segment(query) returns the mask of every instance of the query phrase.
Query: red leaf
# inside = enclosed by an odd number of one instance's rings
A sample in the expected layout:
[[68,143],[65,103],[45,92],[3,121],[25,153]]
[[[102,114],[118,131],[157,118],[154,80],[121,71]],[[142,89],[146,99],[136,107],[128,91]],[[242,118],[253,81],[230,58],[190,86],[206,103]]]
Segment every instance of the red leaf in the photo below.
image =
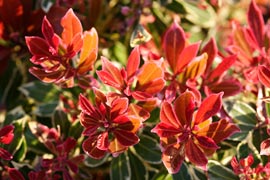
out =
[[233,134],[240,131],[240,130],[235,124],[231,123],[228,120],[222,119],[216,122],[212,123],[208,126],[203,127],[203,128],[198,130],[197,135],[203,136],[207,136],[213,139],[215,142],[217,144],[223,140],[227,138]]
[[99,77],[103,82],[104,83],[114,87],[120,90],[124,85],[124,81],[121,73],[119,69],[112,64],[107,58],[103,57],[101,57],[102,61],[102,69],[101,71],[97,71],[97,73]]
[[90,102],[86,97],[81,94],[80,93],[79,100],[79,104],[81,108],[83,113],[85,113],[90,116],[93,117],[95,117],[97,119],[102,119],[102,116],[98,111]]
[[225,98],[226,97],[235,95],[241,92],[242,90],[242,84],[236,79],[225,79],[219,83],[213,84],[211,84],[207,87],[204,88],[208,88],[210,89],[205,89],[205,93],[208,95],[210,95],[212,93],[219,93],[223,91],[224,93],[223,97]]
[[98,149],[97,146],[97,141],[96,137],[91,137],[87,139],[83,142],[82,147],[86,154],[95,159],[99,159],[103,158],[106,153],[106,151]]
[[235,174],[237,174],[237,175],[241,173],[239,164],[235,156],[234,156],[231,161],[231,165]]
[[98,135],[97,140],[97,148],[101,150],[107,151],[109,146],[109,139],[108,132],[103,132],[103,133]]
[[113,133],[116,138],[119,142],[121,144],[124,146],[131,146],[137,144],[139,141],[139,139],[137,135],[132,132],[123,130],[116,129]]
[[269,156],[270,154],[270,139],[268,139],[264,140],[262,143],[261,141],[260,150],[260,155],[264,155]]
[[180,57],[180,55],[185,46],[186,41],[185,34],[183,30],[178,24],[175,20],[174,22],[166,32],[164,38],[164,44],[163,44],[165,52],[166,58],[168,62],[174,73],[176,73],[179,69],[177,65]]
[[112,102],[111,107],[111,118],[113,119],[118,116],[118,115],[123,114],[126,112],[127,112],[128,106],[129,103],[127,98],[120,98],[116,99]]
[[200,168],[206,169],[206,164],[207,166],[208,161],[205,155],[195,143],[190,139],[189,139],[186,144],[185,146],[186,148],[186,155],[190,161],[196,165],[202,167]]
[[21,173],[21,172],[14,168],[8,168],[8,171],[10,180],[25,180],[22,174]]
[[7,26],[11,26],[11,29],[15,32],[19,32],[21,29],[22,31],[22,19],[24,12],[24,11],[21,0],[0,0],[0,15],[1,19]]
[[195,58],[199,48],[200,44],[200,41],[199,43],[195,43],[188,46],[184,48],[180,55],[178,60],[177,61],[175,74],[180,72],[183,71],[184,68]]
[[196,140],[197,139],[199,144],[198,145],[202,147],[204,149],[213,149],[215,150],[219,148],[213,139],[206,136],[196,136]]
[[172,124],[167,124],[163,122],[161,122],[152,129],[151,132],[156,133],[159,137],[163,138],[164,137],[171,137],[181,133],[181,129],[171,125]]
[[213,62],[218,52],[218,50],[215,39],[213,38],[212,37],[204,47],[201,52],[203,53],[207,53],[208,56],[206,69],[206,73],[207,75],[210,70]]
[[165,86],[165,82],[163,78],[155,78],[157,79],[153,79],[153,80],[148,82],[148,83],[143,84],[143,85],[138,87],[137,89],[136,87],[136,92],[137,90],[140,91],[153,95],[160,92],[163,88]]
[[29,70],[29,72],[38,78],[42,81],[46,83],[50,83],[55,82],[60,78],[63,77],[65,72],[61,71],[58,71],[47,73],[45,70],[37,68],[38,67],[31,67]]
[[202,103],[199,108],[195,118],[195,124],[198,124],[202,122],[215,115],[220,109],[222,105],[222,98],[223,92],[217,94],[213,94],[207,97]]
[[223,59],[221,63],[213,70],[207,79],[209,81],[214,81],[216,77],[217,79],[223,76],[221,75],[226,71],[233,65],[236,60],[237,55],[233,55],[228,57],[227,57]]
[[262,13],[256,4],[257,3],[253,0],[252,0],[249,7],[248,12],[248,23],[253,33],[256,38],[257,42],[260,47],[263,47],[264,45],[264,22],[263,18]]
[[176,114],[182,126],[186,125],[190,126],[191,125],[191,121],[193,116],[193,113],[195,106],[194,96],[193,93],[187,91],[187,92],[182,93],[175,101],[174,104],[174,111]]
[[141,119],[141,122],[143,122],[149,118],[150,117],[150,113],[140,106],[137,105],[133,103],[131,103],[130,105],[129,103],[128,114],[128,115],[133,116],[135,116]]
[[128,79],[135,75],[135,74],[137,71],[139,67],[140,61],[140,55],[139,48],[137,45],[132,51],[128,59],[126,68],[127,72]]
[[0,142],[4,144],[10,144],[10,143],[13,139],[14,135],[13,133],[14,127],[13,125],[7,125],[0,129]]
[[185,150],[183,145],[179,147],[179,144],[177,144],[173,146],[169,146],[162,154],[162,159],[163,163],[168,171],[169,173],[173,174],[177,173],[180,169],[184,160],[185,156]]
[[39,37],[30,36],[26,36],[28,37],[25,37],[26,43],[28,48],[32,55],[47,56],[51,56],[51,54],[49,50],[49,46],[47,42],[43,39]]
[[200,76],[205,72],[205,70],[207,63],[207,57],[208,57],[206,53],[203,54],[195,58],[188,66],[185,70],[179,77],[179,81],[182,83],[186,82],[189,79],[194,80],[198,78]]
[[[176,129],[181,128],[183,127],[181,126],[185,124],[183,123],[182,125],[181,122],[182,122],[181,119],[179,119],[177,119],[181,117],[176,118],[178,117],[176,115],[177,113],[178,112],[174,110],[176,109],[173,109],[172,105],[166,101],[162,103],[161,111],[160,112],[160,116],[161,122],[176,128]],[[181,107],[181,109],[184,109],[184,107]]]
[[259,65],[258,69],[257,73],[258,71],[258,77],[261,83],[265,86],[269,88],[270,86],[270,70],[264,65]]
[[46,16],[45,16],[43,20],[42,27],[42,32],[44,37],[50,46],[51,46],[55,49],[55,53],[57,53],[58,49],[59,41],[60,41],[59,37],[55,34],[53,29],[52,26],[48,20]]
[[11,154],[6,150],[0,147],[0,157],[5,160],[9,160],[8,161],[12,159],[13,158],[12,154]]
[[63,42],[67,45],[71,43],[75,35],[79,34],[77,33],[82,33],[82,26],[79,19],[78,18],[74,13],[72,9],[70,8],[65,15],[61,20],[61,24],[63,28],[62,36]]

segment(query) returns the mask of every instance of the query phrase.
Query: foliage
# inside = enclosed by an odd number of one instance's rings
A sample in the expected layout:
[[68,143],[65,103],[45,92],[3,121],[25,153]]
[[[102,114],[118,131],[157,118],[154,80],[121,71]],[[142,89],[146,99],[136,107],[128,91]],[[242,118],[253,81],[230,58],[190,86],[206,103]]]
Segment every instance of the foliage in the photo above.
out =
[[64,0],[0,0],[0,124],[0,169],[1,179],[23,180],[50,179],[152,179],[269,179],[270,131],[270,45],[269,2],[256,0],[246,1],[223,1],[219,0],[195,1],[172,0],[168,1],[134,0],[88,0],[84,1]]

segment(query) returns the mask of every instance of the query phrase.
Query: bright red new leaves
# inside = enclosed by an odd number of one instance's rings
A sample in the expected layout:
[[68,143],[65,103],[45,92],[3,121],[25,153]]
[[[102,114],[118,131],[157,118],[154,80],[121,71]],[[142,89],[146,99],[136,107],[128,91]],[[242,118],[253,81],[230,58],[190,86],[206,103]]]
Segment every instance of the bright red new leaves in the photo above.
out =
[[96,90],[96,102],[94,106],[87,98],[82,95],[80,95],[79,103],[82,110],[80,117],[81,124],[85,127],[83,134],[88,137],[83,143],[83,149],[90,157],[98,159],[102,158],[108,151],[114,156],[118,155],[124,151],[130,146],[137,144],[139,142],[139,138],[137,137],[136,133],[140,127],[142,122],[140,117],[135,113],[131,113],[137,111],[130,110],[129,104],[127,98],[118,98],[110,99],[100,92],[101,91]]
[[146,61],[139,69],[140,60],[139,47],[135,47],[132,51],[128,59],[127,65],[126,69],[118,69],[114,64],[104,57],[102,57],[102,70],[98,71],[97,70],[97,74],[103,83],[113,87],[119,91],[123,95],[127,97],[132,97],[137,100],[142,101],[146,101],[151,98],[152,98],[164,88],[165,82],[163,76],[163,70],[161,66],[162,63],[158,61]]
[[70,8],[61,20],[61,24],[63,28],[63,31],[60,38],[57,34],[56,35],[50,23],[45,16],[43,20],[42,27],[42,31],[44,38],[35,37],[31,36],[26,38],[26,43],[30,51],[33,56],[31,59],[31,61],[38,66],[30,68],[30,72],[35,76],[44,82],[49,83],[54,83],[63,87],[74,87],[74,78],[76,77],[80,80],[88,77],[87,73],[91,70],[94,63],[97,57],[98,43],[98,36],[96,30],[93,28],[89,31],[82,32],[82,26],[79,20],[74,13]]
[[216,149],[218,149],[217,143],[218,143],[232,134],[240,130],[236,126],[223,119],[217,122],[211,123],[211,117],[213,116],[220,110],[222,105],[221,100],[223,93],[213,94],[208,97],[204,100],[196,112],[195,109],[195,99],[192,92],[187,91],[179,96],[175,101],[173,105],[165,101],[162,105],[160,115],[161,122],[152,130],[160,136],[161,145],[163,149],[162,161],[170,173],[176,173],[178,172],[185,157],[186,157],[193,163],[203,168],[205,168],[207,161],[206,157],[214,153]]
[[[0,143],[6,144],[10,144],[13,139],[14,135],[13,133],[14,127],[13,125],[7,125],[0,129]],[[13,157],[8,151],[0,147],[0,157],[5,160],[11,160]]]

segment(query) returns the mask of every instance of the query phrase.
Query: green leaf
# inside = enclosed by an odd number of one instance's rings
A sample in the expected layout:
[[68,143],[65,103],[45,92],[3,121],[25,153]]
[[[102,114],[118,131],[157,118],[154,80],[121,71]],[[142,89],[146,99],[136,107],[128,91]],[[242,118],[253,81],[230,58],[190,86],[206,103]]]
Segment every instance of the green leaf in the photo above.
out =
[[87,157],[84,162],[87,167],[91,167],[92,168],[100,166],[106,162],[107,162],[109,155],[110,154],[106,154],[102,159],[94,159],[90,157]]
[[129,158],[131,170],[132,177],[131,175],[131,180],[145,180],[143,179],[147,180],[148,178],[148,171],[147,171],[145,166],[141,160],[133,154],[130,152],[128,153],[129,157]]
[[21,140],[22,142],[19,149],[17,150],[13,157],[14,157],[13,160],[15,159],[19,162],[22,162],[24,159],[26,155],[27,151],[27,145],[26,140],[24,134],[22,137],[21,135]]
[[57,102],[52,102],[48,103],[42,104],[38,106],[37,106],[36,110],[34,112],[35,115],[43,117],[50,117],[54,114],[53,113],[55,110],[58,104]]
[[161,151],[158,142],[154,139],[149,136],[145,135],[141,135],[143,136],[140,136],[140,142],[136,145],[134,147],[137,153],[141,158],[150,163],[157,164],[161,163]]
[[121,63],[122,64],[126,64],[128,56],[127,53],[127,49],[125,45],[118,41],[117,41],[114,46],[113,51],[114,55],[119,63],[120,61]]
[[63,134],[67,135],[70,127],[70,123],[71,123],[68,119],[68,117],[66,113],[58,106],[54,111],[53,114],[52,119],[52,123],[53,127],[57,129],[59,125],[60,129],[62,135]]
[[19,90],[26,96],[33,99],[38,102],[50,102],[58,99],[60,92],[60,90],[56,88],[57,87],[52,84],[47,84],[43,83],[40,81],[34,81],[23,85],[19,87]]
[[191,180],[191,178],[190,174],[188,170],[188,168],[186,164],[187,163],[183,163],[178,173],[174,174],[173,175],[173,179],[176,180],[181,180],[179,179],[183,180],[181,179],[186,180]]
[[210,160],[208,163],[208,173],[209,179],[222,180],[235,180],[239,179],[238,176],[235,175],[233,171],[217,162],[218,161],[214,161]]
[[19,153],[18,156],[15,156],[14,159],[17,157],[20,159],[15,159],[18,161],[24,158],[26,151],[23,150],[25,150],[24,147],[20,147],[23,145],[25,139],[24,138],[24,131],[26,123],[29,119],[29,117],[27,116],[25,116],[21,118],[13,121],[14,129],[14,136],[12,142],[10,144],[6,145],[7,149],[10,153],[15,154],[18,150],[22,148],[23,151],[20,157]]
[[73,122],[70,127],[69,131],[68,136],[70,136],[76,139],[80,138],[82,133],[83,129],[82,125],[81,125],[79,120],[77,120]]
[[254,129],[256,125],[257,121],[256,112],[250,105],[241,101],[237,101],[231,100],[233,101],[227,101],[224,103],[224,107],[225,109],[232,118],[234,122],[238,125],[241,130],[241,132],[235,134],[230,137],[230,139],[240,141],[244,139],[246,137],[250,130]]
[[164,169],[165,170],[163,170],[156,174],[154,176],[152,179],[153,180],[173,180],[173,179],[172,175],[168,173],[168,171]]
[[23,106],[17,106],[17,107],[8,112],[5,118],[3,125],[7,125],[12,124],[13,121],[19,119],[23,118],[25,115],[26,114],[22,107]]
[[113,180],[124,180],[131,179],[131,170],[130,166],[129,159],[126,153],[122,153],[117,157],[112,160],[110,168],[110,179]]
[[30,124],[29,122],[25,129],[25,137],[27,144],[28,150],[33,152],[38,155],[42,155],[48,153],[50,153],[46,147],[41,143],[35,135],[33,135],[29,127],[29,123]]
[[216,26],[215,25],[215,21],[216,15],[214,10],[209,4],[205,3],[204,2],[205,8],[203,9],[199,7],[198,6],[198,5],[190,3],[186,1],[180,1],[180,2],[183,6],[186,12],[187,12],[185,18],[196,25],[198,25],[204,28],[208,28]]

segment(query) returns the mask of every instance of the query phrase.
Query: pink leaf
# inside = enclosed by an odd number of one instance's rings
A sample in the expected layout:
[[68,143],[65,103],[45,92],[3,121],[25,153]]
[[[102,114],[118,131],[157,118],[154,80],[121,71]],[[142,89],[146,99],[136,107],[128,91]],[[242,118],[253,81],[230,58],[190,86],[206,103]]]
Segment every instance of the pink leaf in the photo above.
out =
[[97,147],[98,149],[107,151],[109,146],[109,138],[108,134],[109,135],[107,131],[105,132],[104,132],[98,136],[97,143]]
[[199,108],[195,118],[195,124],[198,124],[202,122],[215,115],[220,109],[222,105],[222,98],[223,92],[217,94],[213,94],[207,97],[202,103]]
[[176,135],[181,133],[181,129],[171,125],[172,124],[167,124],[163,122],[161,122],[152,129],[151,132],[155,133],[160,137],[172,137]]

